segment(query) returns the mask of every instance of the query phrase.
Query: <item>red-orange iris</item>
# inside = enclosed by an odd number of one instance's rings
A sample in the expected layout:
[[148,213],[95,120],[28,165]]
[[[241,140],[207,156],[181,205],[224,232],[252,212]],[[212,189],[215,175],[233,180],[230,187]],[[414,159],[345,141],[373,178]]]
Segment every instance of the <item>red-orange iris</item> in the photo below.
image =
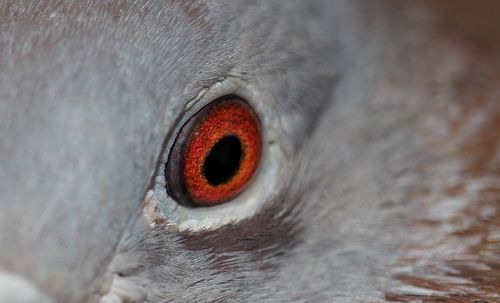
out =
[[182,128],[171,150],[165,172],[168,193],[180,203],[201,206],[211,206],[227,201],[242,192],[256,171],[261,155],[262,142],[259,122],[256,115],[248,103],[236,96],[231,95],[216,100],[204,107],[191,118]]

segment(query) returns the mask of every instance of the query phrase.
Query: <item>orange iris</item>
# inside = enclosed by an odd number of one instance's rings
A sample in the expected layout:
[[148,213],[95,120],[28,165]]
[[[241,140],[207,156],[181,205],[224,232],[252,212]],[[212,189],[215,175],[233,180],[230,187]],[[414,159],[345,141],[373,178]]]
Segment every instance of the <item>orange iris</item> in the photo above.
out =
[[235,96],[227,96],[216,100],[204,107],[189,120],[182,128],[170,153],[165,172],[168,193],[180,203],[201,206],[212,206],[229,200],[243,191],[256,171],[261,155],[262,142],[259,122],[256,115],[248,103]]

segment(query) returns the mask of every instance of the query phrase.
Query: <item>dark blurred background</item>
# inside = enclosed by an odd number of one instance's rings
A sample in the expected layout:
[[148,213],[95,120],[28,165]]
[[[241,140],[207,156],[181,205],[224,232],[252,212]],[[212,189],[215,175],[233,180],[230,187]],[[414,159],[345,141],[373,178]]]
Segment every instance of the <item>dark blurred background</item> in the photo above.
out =
[[422,0],[423,4],[432,8],[438,14],[441,24],[445,30],[458,31],[467,37],[482,42],[490,44],[500,45],[500,1],[496,0],[482,0],[478,1],[472,0]]

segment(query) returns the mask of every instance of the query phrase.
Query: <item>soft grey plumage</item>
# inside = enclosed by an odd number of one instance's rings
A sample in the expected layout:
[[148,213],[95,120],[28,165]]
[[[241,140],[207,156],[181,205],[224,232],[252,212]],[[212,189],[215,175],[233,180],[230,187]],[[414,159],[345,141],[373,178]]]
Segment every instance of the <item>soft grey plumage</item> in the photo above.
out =
[[[394,264],[404,255],[403,246],[412,244],[410,219],[422,210],[414,197],[427,176],[420,166],[435,158],[418,132],[435,101],[429,98],[417,70],[429,55],[425,52],[430,30],[423,20],[404,5],[391,2],[341,1],[180,1],[4,1],[0,3],[0,270],[23,277],[56,302],[255,302],[378,302],[388,299],[387,293],[398,292],[403,283],[394,278]],[[268,107],[262,114],[277,117],[284,133],[278,139],[288,146],[283,160],[287,167],[279,190],[263,202],[257,214],[212,230],[190,231],[170,223],[161,199],[151,206],[142,200],[161,178],[161,166],[180,121],[190,115],[185,106],[206,89],[232,78],[265,90],[272,99],[260,101]],[[445,81],[451,77],[447,70],[459,64],[451,60],[436,69]]]

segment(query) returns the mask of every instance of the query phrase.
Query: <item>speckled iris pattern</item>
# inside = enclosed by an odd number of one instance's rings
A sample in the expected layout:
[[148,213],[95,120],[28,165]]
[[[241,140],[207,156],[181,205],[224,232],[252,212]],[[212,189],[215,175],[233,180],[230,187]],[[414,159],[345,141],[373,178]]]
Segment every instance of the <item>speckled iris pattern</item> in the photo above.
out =
[[[232,97],[214,101],[206,106],[192,118],[195,122],[191,127],[190,134],[186,141],[183,150],[182,176],[187,193],[195,204],[203,206],[215,205],[229,200],[242,192],[253,176],[257,168],[261,157],[262,143],[260,125],[256,115],[248,103],[236,97]],[[242,151],[239,166],[231,177],[226,181],[216,185],[209,184],[204,172],[204,165],[207,157],[216,143],[228,136],[235,136],[240,142]]]

